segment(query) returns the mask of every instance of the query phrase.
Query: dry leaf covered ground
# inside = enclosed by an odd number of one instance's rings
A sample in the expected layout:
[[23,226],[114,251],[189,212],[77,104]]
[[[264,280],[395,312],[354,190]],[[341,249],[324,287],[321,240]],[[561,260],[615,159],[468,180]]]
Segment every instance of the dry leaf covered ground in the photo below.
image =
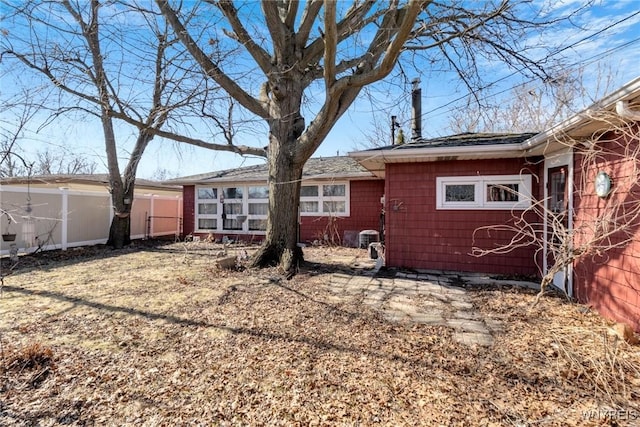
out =
[[367,263],[365,250],[338,248],[308,248],[304,255],[311,261],[291,281],[283,280],[276,270],[219,270],[212,260],[221,247],[202,242],[161,245],[141,244],[119,251],[98,247],[25,258],[11,271],[3,264],[4,285],[0,303],[0,340],[2,347],[0,374],[0,425],[430,425],[491,426],[640,425],[640,347],[629,345],[608,334],[608,324],[594,313],[557,297],[546,297],[532,309],[533,291],[497,285],[467,290],[475,309],[485,318],[502,323],[490,347],[468,346],[455,341],[449,328],[390,321],[355,295],[337,301],[328,284],[334,272],[363,274],[359,267]]

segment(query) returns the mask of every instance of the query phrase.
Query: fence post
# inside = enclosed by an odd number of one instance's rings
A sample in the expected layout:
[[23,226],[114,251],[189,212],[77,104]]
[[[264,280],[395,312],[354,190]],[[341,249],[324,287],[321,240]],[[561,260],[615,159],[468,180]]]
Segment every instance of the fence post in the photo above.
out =
[[153,237],[155,233],[154,227],[153,218],[155,214],[154,209],[156,195],[152,194],[150,198],[150,210],[149,214],[150,218],[149,229],[149,238]]
[[64,187],[60,187],[62,200],[61,215],[62,224],[61,231],[61,242],[62,250],[66,250],[68,247],[68,188]]
[[145,212],[145,239],[149,240],[148,239],[150,238],[151,228],[151,218],[148,213],[149,212]]

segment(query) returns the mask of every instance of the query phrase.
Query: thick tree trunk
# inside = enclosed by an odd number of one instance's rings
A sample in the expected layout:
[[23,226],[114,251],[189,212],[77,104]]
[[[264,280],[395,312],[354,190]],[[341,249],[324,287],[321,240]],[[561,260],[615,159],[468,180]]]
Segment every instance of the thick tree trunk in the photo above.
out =
[[112,247],[115,249],[119,249],[130,244],[131,243],[130,236],[130,215],[124,216],[119,216],[115,215],[111,223],[108,242],[107,241],[107,245]]
[[260,267],[279,265],[288,278],[296,274],[299,264],[303,259],[302,249],[298,246],[299,238],[299,202],[302,172],[305,163],[315,150],[312,145],[305,149],[299,140],[305,128],[305,121],[301,114],[301,105],[304,88],[304,74],[296,64],[302,55],[299,45],[285,43],[275,56],[277,64],[275,68],[279,71],[272,73],[264,86],[261,97],[264,104],[268,106],[269,114],[267,121],[269,125],[268,165],[269,175],[269,209],[265,241],[253,260],[253,266]]
[[299,263],[303,261],[302,249],[298,246],[299,232],[298,208],[303,164],[296,164],[292,156],[287,153],[288,150],[270,150],[269,155],[269,213],[265,241],[254,258],[253,267],[262,267],[280,265],[286,275],[290,277],[296,273]]
[[112,202],[114,209],[114,215],[111,223],[107,245],[115,249],[120,249],[131,243],[130,234],[130,216],[134,194],[134,190],[133,179],[125,192],[122,181],[118,180],[112,180]]

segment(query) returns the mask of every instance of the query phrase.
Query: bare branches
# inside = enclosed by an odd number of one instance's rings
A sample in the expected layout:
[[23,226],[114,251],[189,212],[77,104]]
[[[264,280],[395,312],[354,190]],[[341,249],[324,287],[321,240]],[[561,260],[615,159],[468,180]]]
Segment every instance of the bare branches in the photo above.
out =
[[243,45],[252,56],[256,62],[260,67],[264,74],[269,74],[272,69],[271,61],[268,53],[256,43],[241,22],[238,16],[238,12],[231,1],[221,1],[219,4],[220,9],[224,14],[235,33],[231,34],[227,33],[228,36],[232,36],[239,44]]
[[286,43],[287,38],[291,35],[291,29],[285,27],[280,12],[280,2],[268,0],[261,1],[261,5],[267,28],[270,34],[272,43],[274,60],[275,63],[285,63],[288,58],[285,59],[288,47]]
[[[323,4],[323,0],[311,0],[306,2],[305,8],[303,12],[301,20],[296,37],[295,43],[298,48],[304,48],[307,42],[311,31],[316,22],[317,17]],[[303,58],[303,63],[308,63],[311,58]],[[319,40],[317,44],[321,44]]]
[[[310,155],[319,145],[338,119],[354,101],[364,86],[380,80],[389,74],[397,62],[403,47],[413,28],[416,18],[427,2],[423,1],[411,1],[405,8],[398,8],[395,1],[384,15],[380,26],[376,32],[365,54],[361,55],[358,63],[353,73],[335,80],[336,68],[329,66],[326,62],[335,58],[334,52],[340,36],[335,33],[341,31],[337,28],[329,29],[325,35],[325,50],[326,54],[325,59],[325,78],[327,103],[320,109],[316,118],[300,139],[301,157]],[[328,12],[332,17],[334,12]]]
[[242,105],[248,110],[259,116],[264,118],[268,117],[265,108],[259,101],[252,97],[239,85],[219,68],[203,51],[189,33],[182,23],[175,11],[171,8],[166,0],[156,0],[159,7],[165,17],[172,27],[175,33],[180,39],[185,47],[202,68],[206,75],[214,80]]
[[[585,139],[571,139],[563,135],[561,142],[573,151],[575,168],[573,174],[576,178],[570,190],[573,195],[573,212],[567,200],[563,200],[563,206],[558,205],[550,196],[532,202],[531,207],[514,216],[510,224],[491,225],[474,230],[474,242],[481,235],[487,233],[499,233],[511,235],[511,240],[489,248],[474,246],[473,255],[505,254],[522,247],[536,248],[536,259],[546,263],[547,270],[543,272],[540,296],[553,281],[556,274],[586,259],[593,259],[603,263],[615,251],[626,247],[635,237],[640,225],[640,202],[637,196],[640,186],[640,130],[637,123],[625,121],[613,112],[589,113],[592,121],[599,124],[600,130]],[[605,170],[616,179],[609,194],[601,196],[596,195],[594,183],[596,172]]]
[[[332,88],[336,78],[336,70],[335,63],[338,40],[336,20],[336,4],[332,2],[325,5],[325,30],[323,38],[324,40],[324,61],[325,67],[324,72],[325,84],[327,92]],[[330,96],[329,92],[326,96]]]

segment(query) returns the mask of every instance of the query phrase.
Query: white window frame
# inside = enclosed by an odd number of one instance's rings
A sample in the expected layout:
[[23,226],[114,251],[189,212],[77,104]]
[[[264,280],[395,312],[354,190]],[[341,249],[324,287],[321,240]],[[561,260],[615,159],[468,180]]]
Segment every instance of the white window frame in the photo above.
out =
[[249,205],[253,203],[258,204],[262,204],[266,203],[268,209],[268,196],[265,198],[251,198],[249,192],[249,187],[266,187],[268,192],[268,184],[264,183],[265,184],[251,184],[246,186],[246,212],[247,218],[245,222],[246,230],[251,233],[266,233],[266,230],[249,230],[249,220],[262,220],[266,221],[268,217],[268,214],[263,215],[259,214],[251,214],[249,211]]
[[[260,187],[267,186],[267,183],[221,183],[214,185],[196,185],[194,197],[194,232],[198,233],[237,234],[265,234],[266,230],[249,230],[249,220],[267,220],[268,215],[249,214],[249,203],[268,203],[268,199],[249,198],[249,187]],[[301,197],[300,202],[309,201],[318,202],[318,212],[300,212],[300,216],[309,216],[316,217],[323,216],[346,217],[350,216],[350,181],[306,181],[301,184],[307,186],[316,186],[318,190],[318,196],[310,197]],[[222,218],[223,206],[221,199],[224,189],[232,187],[240,188],[243,193],[242,199],[225,199],[223,203],[242,203],[243,216],[247,216],[240,230],[223,229],[224,222]],[[345,185],[345,196],[323,196],[323,185]],[[324,212],[324,202],[345,202],[345,212]],[[199,199],[198,194],[201,188],[216,189],[217,199]],[[199,204],[217,204],[217,214],[199,214]],[[216,229],[199,229],[199,219],[216,219]],[[238,218],[236,214],[228,214],[227,219]]]
[[[249,214],[249,203],[263,203],[269,199],[263,199],[249,198],[249,187],[263,187],[268,185],[265,183],[220,183],[216,185],[195,185],[194,232],[198,233],[237,234],[265,234],[266,230],[249,230],[249,219],[253,220],[258,219],[267,220],[267,215]],[[221,199],[226,188],[239,188],[242,192],[242,198],[232,199],[224,198],[224,204],[242,204],[242,214],[227,214],[225,219],[237,219],[238,215],[246,218],[242,225],[242,229],[224,229],[224,220],[222,216],[224,207]],[[217,203],[217,214],[199,214],[199,204],[206,203]],[[203,188],[211,188],[216,190],[217,199],[199,199],[198,194],[198,190]],[[199,226],[200,219],[216,219],[216,229],[201,229]]]
[[[306,197],[300,197],[300,202],[318,202],[318,212],[300,212],[300,216],[323,216],[346,217],[350,215],[350,181],[306,181],[301,184],[303,186],[317,186],[318,190],[318,196]],[[345,189],[345,196],[323,196],[323,185],[344,185]],[[345,212],[324,212],[324,202],[345,202]]]
[[[532,202],[532,175],[528,174],[521,175],[502,175],[468,176],[436,177],[436,210],[523,210],[529,208]],[[518,201],[489,201],[487,195],[487,186],[492,185],[518,185]],[[446,188],[449,185],[469,185],[474,184],[474,201],[466,202],[453,202],[445,200]]]
[[[195,187],[194,195],[195,199],[195,206],[194,210],[195,222],[194,227],[197,232],[205,233],[216,232],[221,226],[221,206],[219,201],[220,193],[220,187],[200,185]],[[216,214],[199,214],[199,204],[216,204]],[[199,199],[199,189],[214,189],[217,196],[213,199]],[[207,228],[202,230],[200,227],[200,219],[216,219],[216,229],[211,229]]]
[[[222,208],[220,219],[221,223],[219,228],[220,232],[231,233],[235,233],[245,231],[247,231],[247,214],[248,210],[247,199],[248,186],[246,185],[229,184],[218,187],[219,198],[222,198],[221,202]],[[245,220],[241,225],[241,229],[224,229],[224,220],[236,220],[238,216],[243,216]],[[224,190],[231,188],[241,189],[242,194],[242,198],[232,198],[224,197]],[[236,205],[236,204],[241,206],[241,214],[233,213],[226,214],[224,219],[222,218],[222,214],[224,214],[224,205]]]

